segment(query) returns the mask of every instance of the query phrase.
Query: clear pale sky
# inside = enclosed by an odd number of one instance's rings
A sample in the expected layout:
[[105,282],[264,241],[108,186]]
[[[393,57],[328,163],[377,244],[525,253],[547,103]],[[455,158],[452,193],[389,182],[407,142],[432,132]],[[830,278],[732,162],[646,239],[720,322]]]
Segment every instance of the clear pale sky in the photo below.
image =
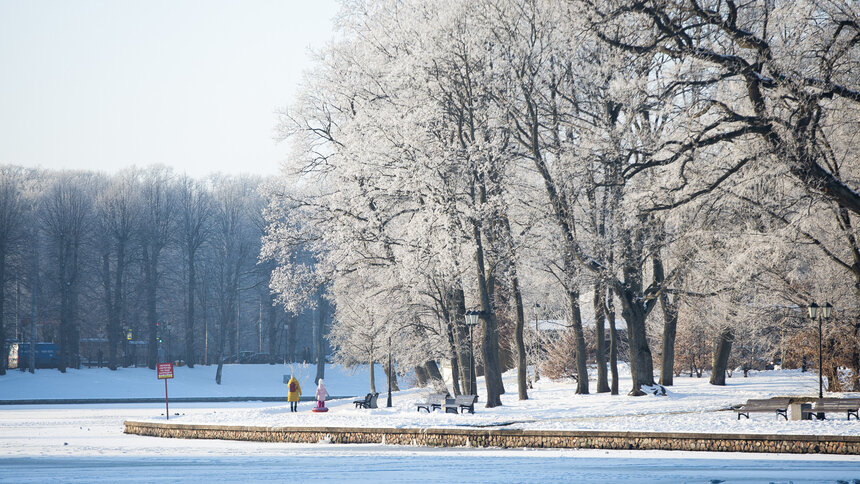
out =
[[298,0],[0,0],[0,164],[109,171],[132,165],[164,164],[197,177],[212,172],[274,174],[288,153],[287,146],[273,142],[274,110],[291,102],[304,69],[310,66],[309,48],[321,48],[332,35],[332,20],[338,10],[335,0],[302,1]]

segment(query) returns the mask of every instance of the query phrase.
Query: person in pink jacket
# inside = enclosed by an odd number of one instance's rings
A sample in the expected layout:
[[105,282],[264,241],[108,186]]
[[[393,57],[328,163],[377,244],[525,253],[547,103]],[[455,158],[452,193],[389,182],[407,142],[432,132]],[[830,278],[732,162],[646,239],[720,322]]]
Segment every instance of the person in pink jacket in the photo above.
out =
[[329,395],[324,384],[323,379],[319,379],[318,383],[318,387],[316,391],[316,398],[318,402],[317,407],[319,409],[325,409],[325,400]]

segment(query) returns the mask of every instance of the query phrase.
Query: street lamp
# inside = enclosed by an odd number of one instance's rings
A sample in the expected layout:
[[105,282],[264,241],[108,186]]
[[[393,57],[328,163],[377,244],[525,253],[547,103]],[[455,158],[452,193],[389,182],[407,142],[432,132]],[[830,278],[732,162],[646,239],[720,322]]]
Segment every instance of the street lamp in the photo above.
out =
[[822,307],[813,302],[808,308],[808,315],[813,321],[817,319],[818,321],[818,361],[819,383],[819,399],[823,398],[823,379],[822,344],[823,335],[822,332],[822,328],[823,320],[831,317],[832,308],[833,306],[828,302]]
[[392,337],[389,333],[388,344],[388,360],[387,385],[388,389],[387,400],[387,408],[392,408],[392,375],[393,371],[392,364],[392,354],[391,347]]
[[478,324],[479,317],[484,313],[481,311],[470,310],[465,313],[465,318],[466,324],[469,328],[470,342],[470,372],[469,389],[471,394],[477,395],[476,389],[472,387],[476,381],[474,359],[474,348],[472,328]]
[[535,330],[537,340],[536,355],[534,366],[534,378],[535,382],[540,380],[538,366],[539,368],[540,354],[540,342],[539,321],[539,317],[540,305],[537,301],[534,304]]
[[392,408],[392,378],[394,370],[392,364],[392,338],[393,334],[397,334],[405,328],[401,327],[392,333],[389,334],[388,343],[388,363],[387,382],[388,386],[387,397],[387,408]]

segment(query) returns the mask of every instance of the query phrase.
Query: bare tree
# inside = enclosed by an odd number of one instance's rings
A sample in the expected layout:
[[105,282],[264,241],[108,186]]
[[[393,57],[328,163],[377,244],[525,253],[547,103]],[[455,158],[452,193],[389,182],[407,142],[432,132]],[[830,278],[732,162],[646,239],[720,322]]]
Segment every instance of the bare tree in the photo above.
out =
[[93,204],[91,196],[92,181],[87,175],[71,172],[61,172],[56,177],[42,201],[42,224],[46,233],[53,283],[60,295],[59,310],[60,332],[60,353],[59,369],[63,373],[69,365],[77,365],[79,357],[78,299],[81,289],[80,285],[82,274],[84,247],[87,241],[86,237],[93,223]]
[[117,354],[118,346],[125,338],[122,329],[126,306],[126,285],[127,267],[131,258],[132,243],[137,234],[141,206],[138,201],[139,191],[136,171],[126,171],[117,176],[97,200],[98,223],[102,237],[102,278],[105,302],[108,316],[107,334],[108,338],[108,365],[111,370],[116,370],[120,362]]
[[151,167],[144,172],[141,184],[141,212],[140,241],[144,279],[146,322],[146,330],[148,346],[147,365],[154,370],[156,364],[158,348],[157,335],[159,317],[158,308],[158,291],[160,280],[160,257],[165,248],[174,240],[177,226],[176,207],[176,193],[171,172],[164,167]]
[[185,175],[180,178],[178,190],[179,226],[179,244],[182,252],[186,275],[184,327],[184,358],[189,367],[193,368],[196,362],[194,325],[195,321],[195,294],[197,282],[197,259],[200,248],[210,237],[210,221],[213,211],[210,195],[200,183]]
[[8,360],[5,356],[8,352],[6,346],[7,338],[4,317],[5,292],[7,273],[7,263],[14,245],[23,234],[24,224],[24,215],[27,209],[27,203],[23,194],[23,185],[25,174],[23,169],[16,167],[5,167],[0,167],[0,360],[0,376],[5,374]]
[[[259,248],[253,224],[248,215],[248,208],[253,206],[251,198],[256,192],[258,184],[252,180],[244,178],[232,179],[224,177],[216,179],[213,184],[216,188],[212,199],[211,241],[213,249],[215,277],[215,291],[218,302],[219,327],[218,342],[218,368],[216,372],[216,381],[220,384],[223,364],[225,359],[224,351],[230,329],[236,324],[242,278],[246,273],[251,271],[255,253]],[[239,353],[238,340],[231,344],[235,354]]]

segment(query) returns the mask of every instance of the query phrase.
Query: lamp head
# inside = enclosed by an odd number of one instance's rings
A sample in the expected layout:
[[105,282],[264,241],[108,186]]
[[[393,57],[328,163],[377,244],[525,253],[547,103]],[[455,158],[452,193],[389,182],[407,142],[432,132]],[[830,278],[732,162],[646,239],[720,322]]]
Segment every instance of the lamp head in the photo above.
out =
[[477,311],[470,310],[465,313],[465,317],[467,326],[472,326],[477,325],[480,313],[481,312]]
[[814,301],[808,308],[808,314],[811,319],[816,319],[818,314],[819,307]]

